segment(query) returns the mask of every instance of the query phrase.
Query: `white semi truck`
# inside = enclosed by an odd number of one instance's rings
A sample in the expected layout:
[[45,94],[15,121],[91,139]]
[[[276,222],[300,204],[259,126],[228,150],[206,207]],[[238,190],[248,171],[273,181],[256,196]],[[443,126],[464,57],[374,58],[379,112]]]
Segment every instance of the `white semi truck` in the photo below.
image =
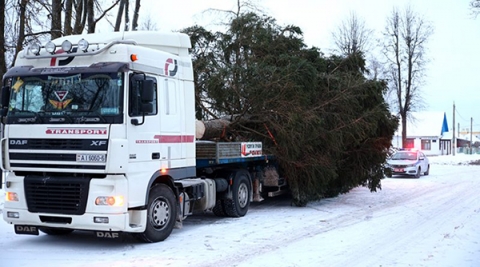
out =
[[63,37],[41,45],[32,45],[20,52],[14,66],[4,75],[1,95],[3,132],[1,142],[2,168],[7,174],[4,182],[6,198],[3,213],[4,221],[13,225],[16,233],[38,235],[39,231],[52,235],[68,234],[75,230],[93,231],[98,237],[115,238],[126,232],[145,242],[163,241],[191,213],[210,211],[219,216],[240,217],[246,215],[251,201],[261,201],[266,188],[272,189],[268,195],[272,196],[284,191],[285,180],[280,178],[271,157],[262,154],[262,142],[224,142],[202,141],[196,137],[195,102],[192,62],[189,52],[191,44],[187,35],[179,33],[139,32],[76,35]]

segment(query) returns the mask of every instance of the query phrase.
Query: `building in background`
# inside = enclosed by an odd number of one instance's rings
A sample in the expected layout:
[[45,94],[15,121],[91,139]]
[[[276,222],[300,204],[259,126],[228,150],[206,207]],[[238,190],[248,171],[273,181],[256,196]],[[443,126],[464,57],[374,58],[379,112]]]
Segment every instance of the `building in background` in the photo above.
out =
[[410,117],[407,121],[407,139],[404,147],[402,143],[401,126],[400,124],[392,140],[392,146],[398,148],[418,149],[423,151],[427,155],[447,155],[452,154],[452,139],[453,135],[451,130],[449,131],[448,121],[445,112],[411,112]]

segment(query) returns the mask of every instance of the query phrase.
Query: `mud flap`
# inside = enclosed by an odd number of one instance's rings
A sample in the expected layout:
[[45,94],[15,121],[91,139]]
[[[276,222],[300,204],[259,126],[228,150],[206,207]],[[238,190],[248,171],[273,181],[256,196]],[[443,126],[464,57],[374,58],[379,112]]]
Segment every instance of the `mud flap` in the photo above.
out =
[[15,233],[18,234],[35,235],[39,235],[39,230],[37,226],[21,225],[14,225]]

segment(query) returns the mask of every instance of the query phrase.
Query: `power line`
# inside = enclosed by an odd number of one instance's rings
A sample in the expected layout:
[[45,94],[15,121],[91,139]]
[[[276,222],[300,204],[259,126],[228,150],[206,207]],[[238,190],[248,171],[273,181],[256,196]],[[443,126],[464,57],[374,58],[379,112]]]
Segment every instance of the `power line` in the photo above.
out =
[[457,107],[455,105],[455,109],[456,115],[460,117],[463,121],[470,122],[470,119],[466,119],[462,116],[461,116],[460,112],[459,112]]

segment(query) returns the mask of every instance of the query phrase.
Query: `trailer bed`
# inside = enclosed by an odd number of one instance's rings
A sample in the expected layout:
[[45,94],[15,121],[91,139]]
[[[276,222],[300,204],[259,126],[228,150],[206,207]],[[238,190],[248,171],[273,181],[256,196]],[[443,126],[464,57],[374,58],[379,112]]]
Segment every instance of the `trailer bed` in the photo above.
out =
[[263,160],[268,160],[269,156],[262,154],[262,142],[224,142],[202,141],[196,141],[196,162],[197,168],[211,167],[224,164],[242,163]]

